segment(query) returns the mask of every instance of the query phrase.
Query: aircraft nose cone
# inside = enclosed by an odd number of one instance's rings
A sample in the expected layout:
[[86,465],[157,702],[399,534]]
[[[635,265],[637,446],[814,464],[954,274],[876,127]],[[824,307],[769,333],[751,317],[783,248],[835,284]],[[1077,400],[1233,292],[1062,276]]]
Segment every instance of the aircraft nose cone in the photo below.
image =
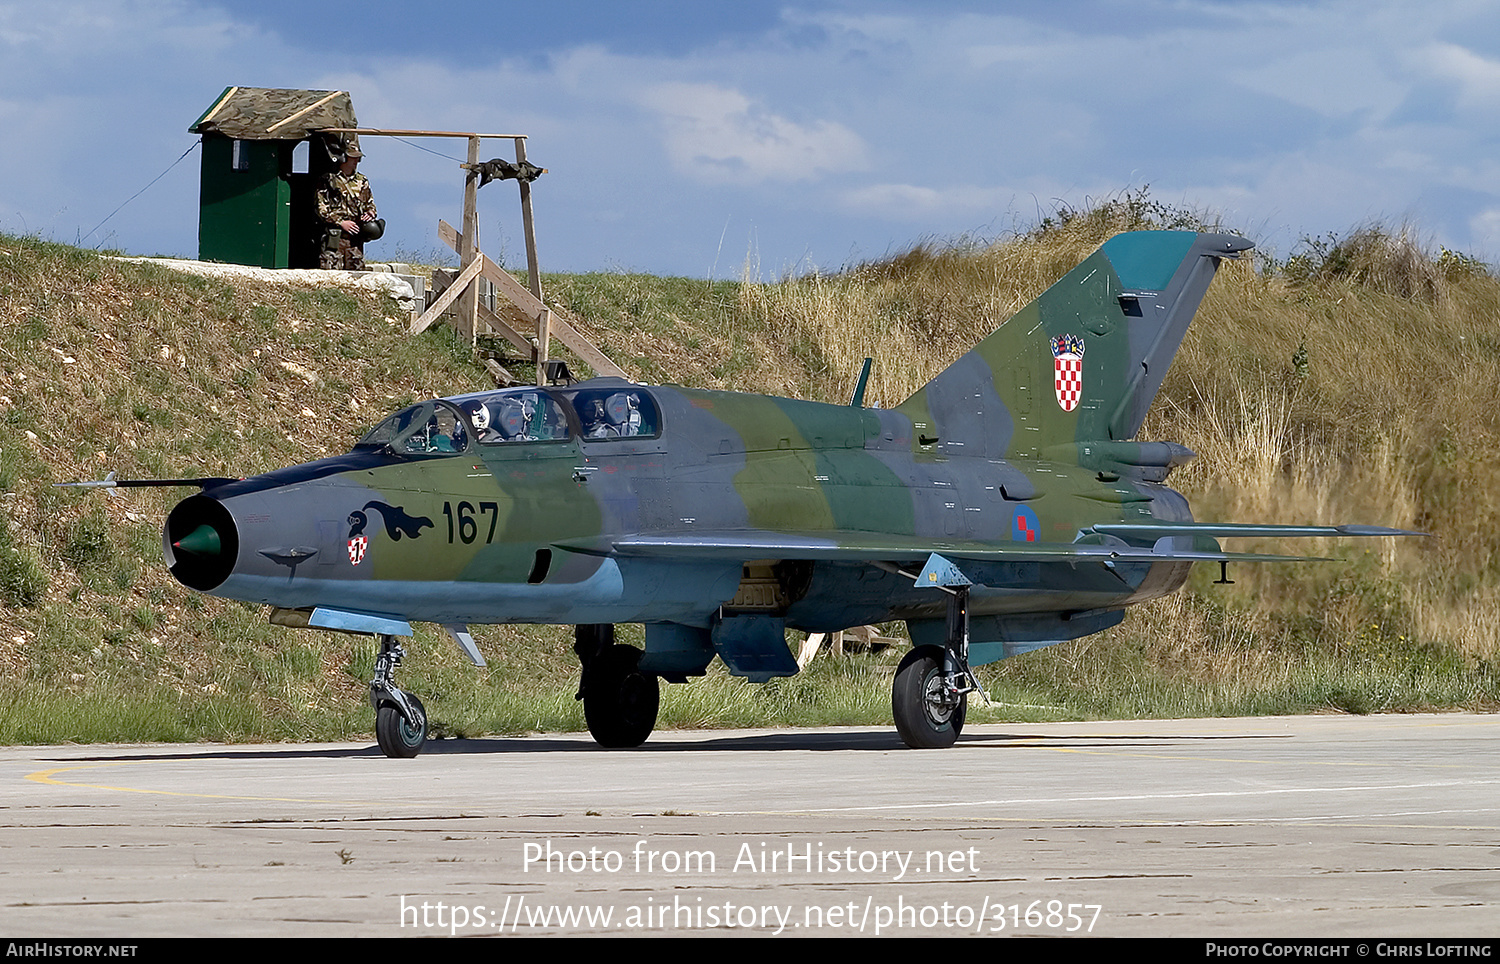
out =
[[173,547],[188,553],[196,555],[219,555],[222,549],[222,543],[218,531],[208,524],[202,524],[186,536],[172,543]]

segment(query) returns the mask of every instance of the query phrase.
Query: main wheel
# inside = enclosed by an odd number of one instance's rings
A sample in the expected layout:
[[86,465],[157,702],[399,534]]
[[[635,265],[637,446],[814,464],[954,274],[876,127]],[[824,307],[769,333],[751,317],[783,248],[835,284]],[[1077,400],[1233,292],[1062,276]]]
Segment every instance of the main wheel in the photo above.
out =
[[405,694],[418,718],[418,723],[414,724],[407,721],[393,703],[382,703],[376,714],[376,734],[379,747],[388,758],[412,758],[418,755],[425,742],[428,730],[428,721],[424,706],[415,695]]
[[904,743],[913,748],[941,748],[953,745],[961,732],[966,715],[967,694],[959,695],[955,701],[944,698],[944,684],[942,672],[943,650],[935,646],[923,646],[913,649],[899,664],[892,691],[892,708],[895,725]]
[[582,685],[585,716],[589,731],[599,745],[608,748],[625,748],[638,746],[648,738],[654,728],[659,707],[659,682],[656,676],[642,673],[637,669],[642,652],[628,645],[613,645],[601,652],[585,665]]

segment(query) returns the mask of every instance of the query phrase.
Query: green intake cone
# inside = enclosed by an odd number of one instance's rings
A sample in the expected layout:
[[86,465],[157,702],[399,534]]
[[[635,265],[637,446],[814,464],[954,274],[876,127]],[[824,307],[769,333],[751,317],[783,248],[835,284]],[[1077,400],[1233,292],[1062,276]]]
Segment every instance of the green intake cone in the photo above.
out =
[[218,555],[221,551],[221,543],[220,536],[217,530],[208,524],[202,524],[184,538],[173,543],[173,547],[191,554],[200,555]]

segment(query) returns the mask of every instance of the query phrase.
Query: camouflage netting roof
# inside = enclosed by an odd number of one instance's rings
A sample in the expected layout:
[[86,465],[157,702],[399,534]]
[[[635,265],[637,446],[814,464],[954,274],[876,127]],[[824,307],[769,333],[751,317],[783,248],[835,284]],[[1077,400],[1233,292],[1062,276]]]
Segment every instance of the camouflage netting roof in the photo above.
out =
[[313,132],[329,128],[350,128],[358,126],[348,92],[338,91],[228,87],[189,129],[191,133],[217,132],[229,137],[243,139],[301,140]]

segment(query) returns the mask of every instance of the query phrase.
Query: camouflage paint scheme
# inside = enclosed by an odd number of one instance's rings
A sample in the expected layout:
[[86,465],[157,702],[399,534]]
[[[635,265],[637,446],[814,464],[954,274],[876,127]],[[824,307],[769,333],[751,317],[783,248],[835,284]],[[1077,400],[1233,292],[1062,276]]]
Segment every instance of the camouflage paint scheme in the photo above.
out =
[[[1223,552],[1215,537],[1238,535],[1390,535],[1374,528],[1193,525],[1186,500],[1162,481],[1193,453],[1174,443],[1132,441],[1219,263],[1252,247],[1234,235],[1141,231],[1116,236],[904,403],[886,410],[601,379],[560,387],[516,389],[423,402],[396,415],[348,454],[243,480],[209,480],[172,512],[165,529],[166,556],[179,580],[202,591],[290,610],[313,610],[312,624],[398,634],[410,620],[454,624],[647,624],[641,671],[675,681],[700,673],[717,654],[734,673],[758,680],[796,672],[784,630],[826,631],[904,619],[916,644],[943,645],[949,600],[931,566],[944,564],[969,584],[970,662],[977,665],[1116,625],[1127,606],[1179,589],[1194,562],[1289,558]],[[584,420],[607,404],[641,413],[633,433],[592,438]],[[491,414],[527,407],[525,440],[480,441]]]

